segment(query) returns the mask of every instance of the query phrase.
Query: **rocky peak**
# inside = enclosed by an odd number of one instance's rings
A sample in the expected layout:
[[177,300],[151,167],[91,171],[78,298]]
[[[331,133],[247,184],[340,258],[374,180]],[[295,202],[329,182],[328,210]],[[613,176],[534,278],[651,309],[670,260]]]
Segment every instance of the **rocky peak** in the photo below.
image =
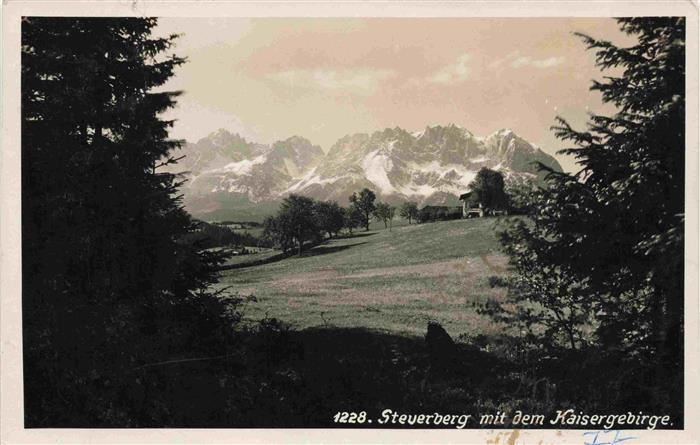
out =
[[399,127],[388,128],[368,134],[364,133],[349,134],[339,139],[325,155],[319,146],[300,136],[293,136],[266,146],[247,141],[239,135],[220,130],[185,148],[200,169],[193,169],[185,191],[186,202],[214,205],[219,202],[230,202],[232,196],[252,202],[274,202],[292,192],[324,200],[332,199],[344,204],[351,193],[365,187],[374,190],[381,199],[396,203],[408,199],[416,201],[421,205],[456,202],[458,196],[466,190],[480,168],[486,167],[501,171],[506,177],[537,176],[536,162],[541,162],[556,169],[561,169],[555,159],[505,127],[485,137],[478,137],[460,125],[427,126],[422,131],[411,133]]

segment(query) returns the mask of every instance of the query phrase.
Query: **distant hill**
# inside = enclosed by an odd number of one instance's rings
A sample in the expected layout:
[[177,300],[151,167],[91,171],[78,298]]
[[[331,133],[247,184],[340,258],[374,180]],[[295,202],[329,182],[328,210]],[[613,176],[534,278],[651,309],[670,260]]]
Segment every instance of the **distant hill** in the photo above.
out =
[[175,170],[186,171],[187,181],[183,189],[186,208],[196,216],[209,219],[242,218],[260,219],[262,214],[268,214],[283,197],[295,193],[326,200],[331,199],[345,205],[350,194],[365,187],[374,190],[380,199],[391,202],[414,200],[420,205],[437,204],[456,204],[458,196],[466,190],[480,168],[487,167],[500,171],[508,178],[518,176],[538,177],[536,162],[540,162],[556,170],[562,171],[558,161],[535,145],[521,138],[508,128],[480,138],[458,125],[426,127],[423,131],[411,133],[398,127],[369,134],[348,135],[337,141],[327,153],[303,137],[296,136],[268,145],[255,143],[222,129],[194,143],[186,143],[177,155],[186,155]]

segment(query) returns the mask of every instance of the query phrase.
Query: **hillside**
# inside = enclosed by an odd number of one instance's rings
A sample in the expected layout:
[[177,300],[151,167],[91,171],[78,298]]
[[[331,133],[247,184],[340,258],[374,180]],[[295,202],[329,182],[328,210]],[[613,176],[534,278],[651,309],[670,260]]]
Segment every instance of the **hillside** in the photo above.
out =
[[363,327],[398,334],[415,336],[424,335],[427,320],[437,320],[453,335],[470,332],[489,333],[493,325],[475,314],[471,304],[503,291],[489,287],[489,276],[503,274],[506,266],[505,259],[499,252],[494,228],[497,220],[487,218],[441,222],[397,227],[392,230],[374,230],[356,233],[354,237],[332,240],[309,251],[301,258],[293,257],[269,264],[226,271],[219,286],[228,286],[242,295],[254,295],[258,301],[245,306],[245,315],[248,320],[258,320],[266,316],[280,319],[296,328],[329,326],[342,327]]

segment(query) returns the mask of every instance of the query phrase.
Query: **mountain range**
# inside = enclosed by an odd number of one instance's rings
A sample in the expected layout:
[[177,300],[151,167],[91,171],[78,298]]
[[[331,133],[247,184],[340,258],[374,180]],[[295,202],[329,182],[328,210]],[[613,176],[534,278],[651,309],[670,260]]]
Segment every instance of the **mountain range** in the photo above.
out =
[[293,193],[324,200],[335,200],[344,206],[352,193],[366,187],[374,191],[381,200],[393,203],[409,200],[416,201],[419,205],[436,204],[457,204],[457,197],[466,191],[480,168],[487,167],[502,172],[506,178],[525,176],[542,179],[536,165],[537,161],[561,172],[561,167],[556,159],[508,129],[499,130],[485,137],[476,136],[464,128],[452,124],[445,126],[428,126],[422,131],[412,133],[400,128],[389,128],[369,134],[360,133],[342,137],[326,152],[303,137],[295,136],[267,145],[248,141],[240,136],[221,129],[194,143],[185,143],[175,156],[185,156],[171,171],[184,172],[186,181],[182,189],[186,208],[195,216],[210,219],[238,219],[273,210],[282,198]]

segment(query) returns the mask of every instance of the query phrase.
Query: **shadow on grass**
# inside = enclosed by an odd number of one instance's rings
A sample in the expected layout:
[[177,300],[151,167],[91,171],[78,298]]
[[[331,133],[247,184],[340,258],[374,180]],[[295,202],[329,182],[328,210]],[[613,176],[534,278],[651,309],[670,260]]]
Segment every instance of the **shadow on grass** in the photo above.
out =
[[[225,265],[221,266],[219,270],[229,270],[246,268],[273,263],[289,258],[300,258],[298,254],[293,252],[285,253],[281,252],[281,253],[265,258],[252,261]],[[367,243],[365,242],[361,242],[348,245],[334,246],[329,246],[325,244],[332,240],[327,240],[322,243],[313,246],[302,252],[301,258],[310,257],[334,253],[346,250]],[[368,234],[364,236],[371,235],[372,234]]]
[[356,232],[352,234],[346,234],[337,236],[333,239],[345,239],[360,238],[375,235],[379,232],[373,231],[375,232]]
[[334,253],[350,249],[350,248],[365,244],[366,242],[357,243],[348,245],[334,246],[320,245],[306,251],[302,253],[302,257],[310,257]]
[[257,266],[277,262],[289,257],[291,255],[281,252],[277,254],[269,257],[251,261],[233,264],[227,264],[220,266],[219,270],[221,271],[239,269]]

